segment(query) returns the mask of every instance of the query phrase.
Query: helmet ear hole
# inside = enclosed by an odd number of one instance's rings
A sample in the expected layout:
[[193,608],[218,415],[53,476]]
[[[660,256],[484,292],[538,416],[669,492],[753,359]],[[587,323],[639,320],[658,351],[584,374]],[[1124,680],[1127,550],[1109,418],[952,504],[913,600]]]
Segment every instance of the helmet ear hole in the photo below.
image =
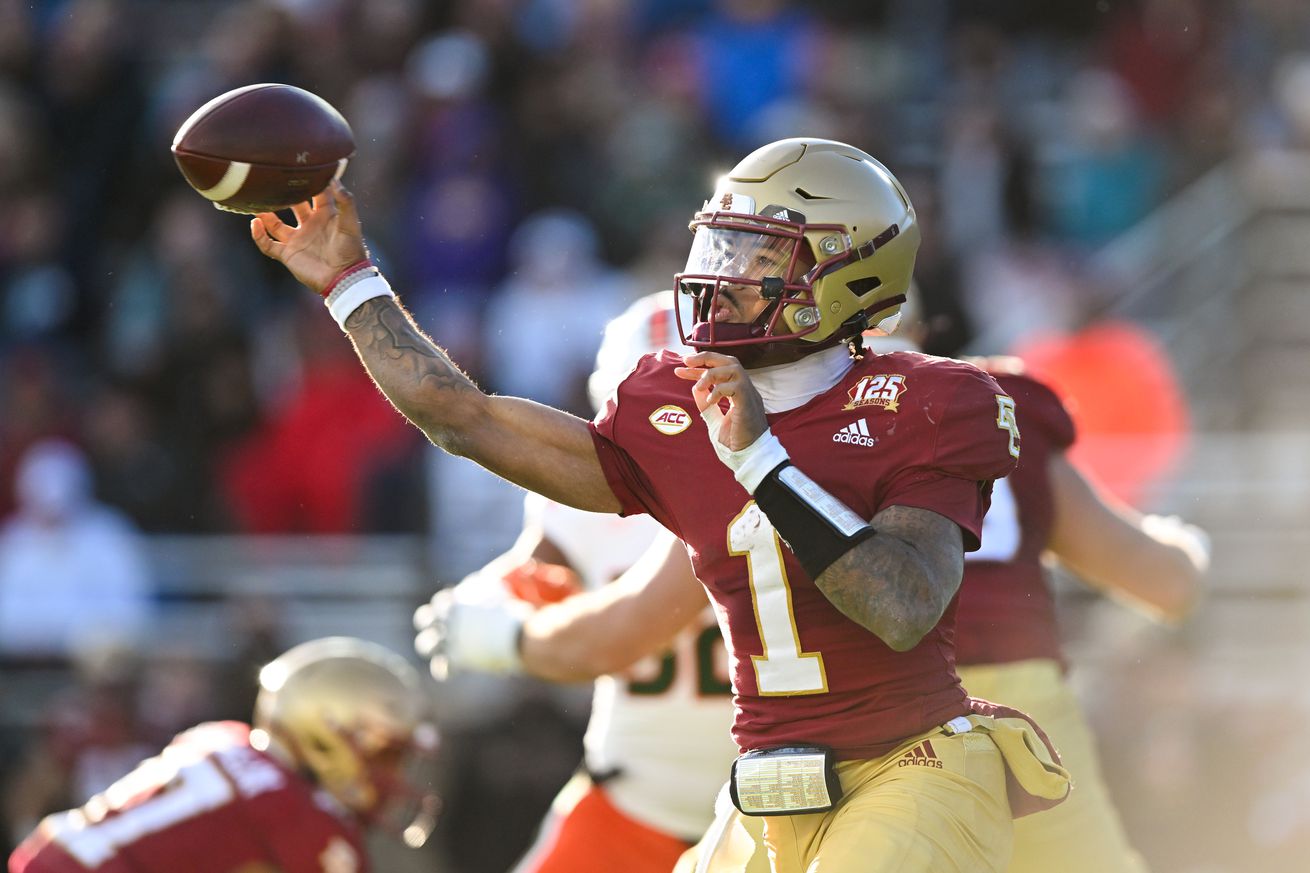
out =
[[880,277],[872,276],[852,280],[846,283],[849,290],[857,296],[862,296],[879,287],[882,283]]

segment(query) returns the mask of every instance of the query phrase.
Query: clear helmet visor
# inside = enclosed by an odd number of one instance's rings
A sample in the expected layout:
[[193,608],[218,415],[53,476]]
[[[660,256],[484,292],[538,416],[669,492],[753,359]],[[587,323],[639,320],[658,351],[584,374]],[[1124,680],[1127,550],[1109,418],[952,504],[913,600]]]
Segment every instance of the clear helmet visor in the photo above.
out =
[[688,277],[703,276],[725,279],[740,279],[757,282],[765,278],[778,277],[788,281],[793,281],[801,260],[797,258],[800,240],[797,236],[785,236],[702,225],[696,228],[693,241],[683,275]]

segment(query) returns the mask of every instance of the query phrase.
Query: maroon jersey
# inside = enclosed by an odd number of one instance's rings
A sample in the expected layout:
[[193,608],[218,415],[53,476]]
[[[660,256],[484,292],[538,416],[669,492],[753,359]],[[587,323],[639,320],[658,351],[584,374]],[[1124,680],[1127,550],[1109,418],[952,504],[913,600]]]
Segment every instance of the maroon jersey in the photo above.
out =
[[1013,474],[997,483],[984,527],[982,549],[969,556],[958,602],[956,632],[957,664],[966,665],[1005,663],[1035,658],[1062,659],[1054,605],[1041,560],[1054,524],[1054,510],[1048,462],[1071,445],[1075,436],[1074,425],[1061,400],[1047,387],[1022,373],[1017,359],[1007,358],[981,362],[1016,402],[1017,417],[1023,437],[1023,454]]
[[250,727],[236,722],[203,724],[179,735],[161,754],[142,763],[134,771],[79,809],[50,815],[10,856],[9,873],[214,873],[274,869],[288,873],[355,873],[368,867],[356,829],[333,802],[277,760],[249,746]]
[[[730,651],[737,705],[733,736],[743,750],[804,743],[830,746],[845,758],[878,756],[905,738],[969,711],[953,668],[952,612],[911,651],[899,653],[842,614],[820,592],[727,467],[716,456],[686,381],[673,375],[680,358],[668,352],[642,359],[592,426],[605,475],[627,513],[648,512],[686,542],[697,575],[710,592]],[[976,548],[992,480],[1009,472],[1019,449],[1009,400],[991,377],[969,364],[905,352],[866,357],[835,386],[799,408],[769,417],[770,427],[800,469],[865,519],[893,504],[932,510],[959,524],[968,548]]]

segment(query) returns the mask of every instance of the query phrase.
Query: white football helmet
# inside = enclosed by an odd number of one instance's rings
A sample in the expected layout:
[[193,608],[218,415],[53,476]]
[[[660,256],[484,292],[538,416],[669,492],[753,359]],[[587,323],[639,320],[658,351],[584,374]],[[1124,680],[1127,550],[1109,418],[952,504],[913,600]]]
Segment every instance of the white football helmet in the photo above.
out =
[[[717,183],[716,190],[690,224],[694,238],[685,270],[675,276],[675,288],[696,300],[691,328],[680,321],[680,336],[691,347],[740,354],[742,347],[786,342],[816,349],[844,341],[880,324],[889,333],[909,286],[920,237],[915,211],[902,185],[881,163],[857,148],[830,140],[800,138],[777,141],[752,152]],[[713,316],[719,294],[744,287],[755,287],[769,305],[752,324],[715,323]]]
[[606,325],[602,341],[597,353],[594,369],[588,380],[588,392],[593,408],[598,412],[620,383],[632,370],[641,357],[667,349],[690,351],[683,346],[679,324],[692,318],[692,302],[690,297],[662,291],[642,296]]
[[[425,691],[417,671],[403,658],[380,645],[350,637],[329,637],[300,644],[266,665],[259,674],[260,689],[255,705],[253,746],[271,738],[324,789],[365,823],[399,831],[407,844],[417,847],[425,842],[435,821],[437,798],[410,785],[406,771],[418,758],[435,752],[437,730],[427,719]],[[406,821],[392,822],[397,807],[405,807]]]

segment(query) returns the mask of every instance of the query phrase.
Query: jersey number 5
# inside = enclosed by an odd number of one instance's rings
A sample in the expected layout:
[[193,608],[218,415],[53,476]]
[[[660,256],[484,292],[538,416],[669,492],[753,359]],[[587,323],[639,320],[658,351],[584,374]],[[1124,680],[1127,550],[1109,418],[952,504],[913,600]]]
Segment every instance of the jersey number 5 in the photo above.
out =
[[1020,434],[1015,411],[1015,401],[1011,397],[1004,395],[996,395],[998,410],[996,424],[999,429],[1009,431],[1009,453],[1017,459],[1020,455]]
[[745,555],[748,565],[749,583],[763,654],[752,657],[758,693],[763,696],[825,693],[827,686],[822,654],[802,652],[793,610],[791,590],[784,565],[781,542],[774,527],[752,500],[728,527],[728,544],[731,555]]

